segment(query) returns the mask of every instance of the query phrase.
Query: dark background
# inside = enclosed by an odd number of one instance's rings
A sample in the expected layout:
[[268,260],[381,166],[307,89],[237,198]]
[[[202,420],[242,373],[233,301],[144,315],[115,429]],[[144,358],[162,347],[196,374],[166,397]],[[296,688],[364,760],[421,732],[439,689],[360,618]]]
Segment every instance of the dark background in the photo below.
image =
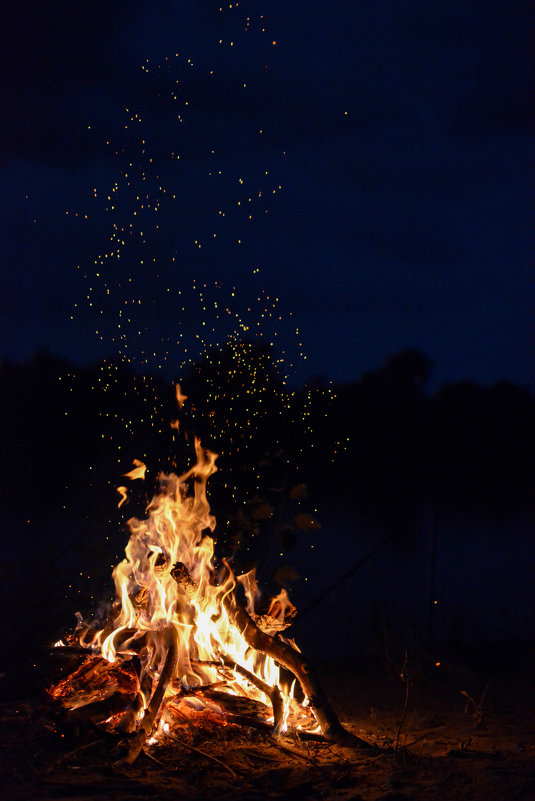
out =
[[419,348],[433,361],[433,385],[463,378],[486,384],[502,379],[533,386],[531,313],[532,305],[532,12],[531,3],[470,0],[462,4],[412,2],[246,2],[222,5],[212,2],[22,2],[3,7],[1,30],[2,296],[0,340],[3,354],[17,361],[32,356],[39,346],[84,365],[122,353],[137,369],[163,370],[168,379],[191,357],[245,325],[275,343],[293,384],[317,373],[336,381],[351,381],[402,348]]

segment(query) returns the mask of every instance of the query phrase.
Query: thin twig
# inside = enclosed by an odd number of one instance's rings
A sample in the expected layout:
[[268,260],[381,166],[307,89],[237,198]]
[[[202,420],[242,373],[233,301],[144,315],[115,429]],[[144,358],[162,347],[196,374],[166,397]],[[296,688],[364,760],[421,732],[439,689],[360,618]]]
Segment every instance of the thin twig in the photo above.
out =
[[468,699],[465,705],[464,713],[466,714],[471,703],[473,707],[473,716],[477,725],[481,725],[483,718],[483,703],[490,685],[490,683],[487,683],[481,695],[478,703],[475,702],[472,696],[465,691],[461,691],[461,694]]
[[128,743],[126,756],[121,761],[127,764],[132,764],[139,754],[151,732],[165,694],[166,690],[175,670],[178,658],[178,648],[176,630],[171,624],[165,631],[165,644],[167,648],[167,653],[164,665],[157,685],[144,716],[137,730]]
[[61,764],[80,752],[87,750],[95,746],[102,744],[106,741],[105,738],[101,738],[89,742],[77,746],[77,747],[66,753],[53,762],[45,772],[50,773]]
[[289,754],[294,757],[303,761],[314,767],[317,770],[325,774],[330,776],[329,772],[325,769],[317,764],[309,757],[289,747],[284,745],[273,737],[271,740],[272,745],[282,751]]
[[231,774],[235,778],[239,777],[235,771],[222,761],[215,757],[177,737],[173,733],[173,740],[194,752],[217,764],[221,766]]
[[404,652],[404,661],[400,677],[403,681],[405,685],[405,693],[404,704],[402,713],[397,732],[394,751],[394,755],[396,756],[398,752],[400,735],[406,714],[408,704],[409,688],[409,682],[407,672],[407,664],[408,660],[407,651]]
[[423,740],[428,738],[429,734],[424,734],[409,743],[404,745],[404,748],[407,749],[411,747],[415,744]]
[[[396,756],[396,752],[391,748],[387,748],[380,754],[376,757],[366,763],[366,767],[367,766],[371,765],[387,756],[391,755]],[[407,749],[411,747],[421,741],[428,738],[429,734],[425,734],[408,743],[410,744],[404,744],[403,748]]]
[[383,751],[376,757],[370,761],[366,762],[366,767],[367,767],[373,764],[389,755],[393,754],[392,748],[388,748]]
[[161,766],[165,766],[163,765],[165,764],[152,755],[146,747],[145,746],[142,750],[146,757],[153,761],[157,764]]

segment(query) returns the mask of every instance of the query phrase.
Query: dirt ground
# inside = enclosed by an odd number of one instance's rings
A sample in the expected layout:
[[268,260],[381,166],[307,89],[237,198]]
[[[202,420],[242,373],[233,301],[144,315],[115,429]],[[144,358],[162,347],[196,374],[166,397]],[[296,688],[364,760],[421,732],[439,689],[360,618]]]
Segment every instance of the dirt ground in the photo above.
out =
[[430,659],[408,660],[406,682],[397,674],[372,667],[358,670],[334,664],[321,668],[322,682],[344,725],[373,747],[356,751],[324,743],[302,741],[293,736],[273,737],[257,730],[234,725],[201,728],[179,742],[171,740],[147,747],[132,767],[114,767],[111,741],[94,729],[76,737],[59,734],[44,695],[18,702],[6,701],[0,706],[0,797],[14,801],[25,799],[87,799],[175,801],[180,798],[249,801],[264,799],[338,799],[348,801],[535,801],[534,679],[531,654],[493,649],[480,653],[471,661],[448,659],[438,665]]

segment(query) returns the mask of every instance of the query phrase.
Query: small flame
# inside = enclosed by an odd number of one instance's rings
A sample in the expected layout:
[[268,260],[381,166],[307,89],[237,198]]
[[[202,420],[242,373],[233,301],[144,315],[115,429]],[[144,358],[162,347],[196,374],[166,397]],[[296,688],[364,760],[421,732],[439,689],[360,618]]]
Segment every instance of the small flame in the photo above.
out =
[[179,383],[178,382],[175,386],[176,398],[178,405],[179,408],[183,408],[182,407],[187,399],[188,396],[184,395],[181,391],[181,387]]
[[279,594],[279,595],[273,598],[270,605],[268,615],[279,622],[284,623],[287,618],[291,619],[296,614],[297,610],[290,600],[287,591],[283,588]]
[[122,475],[133,480],[138,479],[144,480],[146,471],[146,466],[141,460],[133,459],[134,469]]

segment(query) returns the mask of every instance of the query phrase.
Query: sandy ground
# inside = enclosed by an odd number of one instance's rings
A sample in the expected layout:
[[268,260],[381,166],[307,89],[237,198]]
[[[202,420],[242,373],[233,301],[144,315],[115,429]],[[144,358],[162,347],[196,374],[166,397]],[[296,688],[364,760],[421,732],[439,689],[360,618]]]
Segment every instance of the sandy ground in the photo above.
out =
[[171,740],[146,748],[132,767],[113,767],[112,742],[102,739],[101,732],[92,730],[75,737],[59,734],[44,695],[17,702],[5,701],[0,708],[0,738],[1,797],[7,799],[109,799],[113,801],[148,798],[163,801],[181,799],[339,799],[343,801],[459,801],[531,801],[535,799],[534,679],[531,656],[522,648],[509,654],[502,648],[479,653],[474,663],[452,658],[436,665],[428,659],[408,660],[408,684],[396,673],[371,667],[358,671],[341,664],[322,666],[322,681],[345,726],[371,744],[373,748],[354,751],[329,744],[305,742],[288,735],[277,739],[251,728],[209,725],[182,732],[180,741]]

